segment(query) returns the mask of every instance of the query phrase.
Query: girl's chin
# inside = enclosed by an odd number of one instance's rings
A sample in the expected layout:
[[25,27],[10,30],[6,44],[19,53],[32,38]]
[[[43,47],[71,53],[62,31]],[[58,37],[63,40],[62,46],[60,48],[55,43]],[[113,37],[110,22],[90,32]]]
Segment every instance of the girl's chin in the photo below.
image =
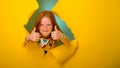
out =
[[50,36],[50,34],[49,34],[45,35],[42,36],[46,38]]
[[50,35],[43,35],[43,37],[48,37]]

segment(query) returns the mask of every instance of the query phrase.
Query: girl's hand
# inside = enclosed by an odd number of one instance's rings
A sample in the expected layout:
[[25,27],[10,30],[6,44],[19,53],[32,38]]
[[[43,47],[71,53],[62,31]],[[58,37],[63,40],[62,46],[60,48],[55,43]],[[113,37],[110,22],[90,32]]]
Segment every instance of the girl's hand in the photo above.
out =
[[51,32],[51,36],[53,39],[54,40],[60,40],[64,38],[64,36],[62,32],[58,30],[56,26],[54,28],[55,31]]
[[37,32],[35,32],[36,28],[35,26],[34,28],[30,34],[26,37],[26,41],[31,41],[29,40],[34,41],[38,41],[40,37],[40,34]]

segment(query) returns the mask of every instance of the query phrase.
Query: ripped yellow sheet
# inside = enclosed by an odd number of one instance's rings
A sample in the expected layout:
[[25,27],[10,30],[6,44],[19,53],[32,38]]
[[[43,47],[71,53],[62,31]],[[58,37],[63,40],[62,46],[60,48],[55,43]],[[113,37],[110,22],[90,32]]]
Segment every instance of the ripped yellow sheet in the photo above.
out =
[[[44,53],[44,52],[40,46],[35,42],[30,42],[26,44],[25,44],[24,48],[25,47],[29,54],[32,54],[30,55],[35,57],[33,58],[39,58],[43,57],[41,58],[48,56],[48,57],[52,55],[54,57],[51,57],[55,60],[56,60],[57,63],[61,63],[68,60],[73,54],[74,56],[74,54],[77,49],[77,45],[78,47],[77,42],[78,41],[74,40],[70,42],[72,43],[70,45],[66,45],[62,44],[63,45],[57,46],[57,47],[50,50],[48,52],[45,56]],[[48,59],[50,59],[49,57]]]
[[71,45],[69,46],[64,45],[64,44],[59,46],[55,48],[50,50],[48,53],[48,54],[51,53],[55,58],[58,63],[61,63],[67,60],[73,55],[74,55],[74,54],[77,49],[77,47],[78,45],[76,40],[72,40],[74,41],[71,41]]
[[[70,0],[59,0],[59,1],[53,9],[57,14],[61,18],[66,22],[67,26],[71,28],[71,29],[74,34],[76,40],[78,41],[79,45],[79,49],[77,49],[77,51],[69,60],[64,66],[63,68],[113,68],[117,67],[120,68],[120,26],[120,0],[74,0],[76,1]],[[38,7],[36,0],[1,0],[0,5],[1,10],[0,13],[0,21],[1,19],[0,28],[0,55],[0,68],[59,68],[59,66],[54,58],[51,58],[55,56],[49,54],[45,56],[42,56],[41,49],[40,51],[36,46],[35,48],[31,47],[32,48],[25,49],[22,45],[26,36],[28,33],[23,27],[27,22],[30,17]],[[75,10],[70,10],[73,8]],[[39,54],[38,53],[39,50]]]

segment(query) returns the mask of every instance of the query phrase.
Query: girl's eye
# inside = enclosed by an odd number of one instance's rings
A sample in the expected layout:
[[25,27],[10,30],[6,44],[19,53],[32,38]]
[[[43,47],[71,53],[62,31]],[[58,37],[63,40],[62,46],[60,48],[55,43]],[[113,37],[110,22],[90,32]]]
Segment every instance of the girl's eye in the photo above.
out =
[[51,26],[49,23],[48,26]]
[[40,24],[41,27],[43,24]]

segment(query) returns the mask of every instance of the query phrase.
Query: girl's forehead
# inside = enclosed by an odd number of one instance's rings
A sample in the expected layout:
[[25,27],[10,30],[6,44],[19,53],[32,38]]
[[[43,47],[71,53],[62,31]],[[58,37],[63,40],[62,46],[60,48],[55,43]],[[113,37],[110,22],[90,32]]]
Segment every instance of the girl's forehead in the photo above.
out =
[[52,22],[50,18],[45,16],[45,18],[44,16],[41,20],[41,24],[52,24]]

